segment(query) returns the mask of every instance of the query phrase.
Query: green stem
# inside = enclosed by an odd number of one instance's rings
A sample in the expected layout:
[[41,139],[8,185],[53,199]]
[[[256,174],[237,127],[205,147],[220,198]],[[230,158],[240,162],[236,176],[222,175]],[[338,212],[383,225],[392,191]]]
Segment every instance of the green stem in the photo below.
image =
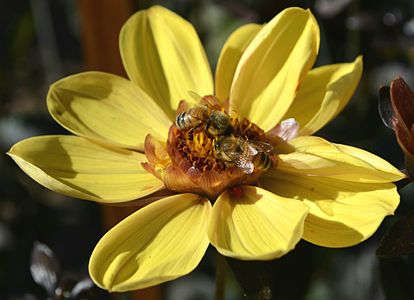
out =
[[217,253],[216,266],[216,284],[215,295],[214,299],[217,300],[224,300],[225,298],[226,277],[226,270],[227,268],[225,259],[221,254]]

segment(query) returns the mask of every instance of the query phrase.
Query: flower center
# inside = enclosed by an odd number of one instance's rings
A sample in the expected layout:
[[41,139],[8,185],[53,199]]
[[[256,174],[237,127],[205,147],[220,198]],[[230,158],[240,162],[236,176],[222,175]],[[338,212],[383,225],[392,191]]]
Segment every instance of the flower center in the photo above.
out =
[[172,158],[177,157],[183,167],[187,170],[191,168],[194,171],[207,172],[205,171],[231,172],[237,169],[246,174],[256,173],[268,169],[272,166],[273,148],[269,143],[264,131],[253,123],[246,119],[239,120],[235,114],[229,115],[218,103],[213,96],[202,97],[200,104],[181,112],[177,115],[175,125],[171,126],[168,144],[169,152]]
[[[240,120],[235,113],[229,114],[214,96],[203,96],[199,104],[189,108],[185,100],[180,103],[175,123],[170,128],[166,148],[164,143],[156,140],[151,135],[147,136],[145,143],[145,152],[148,162],[143,164],[145,169],[163,181],[166,188],[178,192],[189,192],[205,195],[214,201],[224,190],[242,185],[255,185],[263,171],[276,166],[277,156],[273,151],[274,139],[255,124],[244,118]],[[278,138],[279,128],[272,133]]]

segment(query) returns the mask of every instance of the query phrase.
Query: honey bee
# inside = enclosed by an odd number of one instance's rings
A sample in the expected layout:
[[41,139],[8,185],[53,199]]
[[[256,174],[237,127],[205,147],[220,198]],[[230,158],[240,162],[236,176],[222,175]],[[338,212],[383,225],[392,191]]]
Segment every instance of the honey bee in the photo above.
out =
[[231,127],[231,121],[229,116],[224,112],[219,110],[214,110],[216,111],[212,111],[208,118],[206,126],[206,130],[213,136],[218,136],[226,134],[230,131]]
[[205,105],[198,105],[194,107],[193,107],[186,111],[182,112],[178,115],[177,116],[175,122],[177,128],[181,130],[186,130],[188,129],[197,127],[201,125],[208,117],[208,107]]
[[217,139],[214,145],[214,149],[216,157],[222,160],[227,164],[234,165],[241,169],[244,173],[249,174],[256,170],[269,170],[273,165],[271,154],[273,151],[273,147],[268,143],[260,141],[250,140],[246,140],[240,137],[236,137],[231,135],[232,136],[225,136]]
[[210,135],[215,137],[226,134],[231,128],[231,121],[229,116],[224,112],[220,110],[214,109],[207,104],[200,104],[185,111],[179,114],[176,118],[175,123],[178,129],[183,130],[194,129],[200,126],[204,125],[206,130]]

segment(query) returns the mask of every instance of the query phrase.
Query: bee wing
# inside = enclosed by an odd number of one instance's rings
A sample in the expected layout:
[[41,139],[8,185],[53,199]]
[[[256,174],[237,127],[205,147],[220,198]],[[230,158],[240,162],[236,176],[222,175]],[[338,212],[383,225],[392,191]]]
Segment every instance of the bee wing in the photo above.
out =
[[258,151],[254,144],[249,142],[245,142],[247,143],[244,143],[242,149],[243,149],[243,153],[242,155],[246,157],[250,157],[255,156],[258,152]]
[[258,152],[271,153],[273,152],[273,146],[270,144],[266,142],[253,140],[249,140],[247,143],[250,148],[253,148],[255,153],[252,155],[256,155]]
[[49,295],[54,295],[55,289],[57,285],[59,269],[58,262],[52,250],[47,246],[39,242],[35,242],[32,250],[31,257],[31,261],[30,270],[33,280],[39,285],[46,289]]
[[208,95],[203,97],[202,98],[202,102],[203,102],[209,107],[214,110],[221,110],[221,105],[220,101],[214,96],[212,95]]
[[200,102],[200,101],[203,97],[196,93],[196,92],[190,90],[186,92],[188,93],[188,94],[193,101],[190,102],[198,103]]
[[235,162],[236,166],[241,169],[244,173],[249,174],[253,173],[254,169],[254,165],[252,161],[249,159],[245,157],[239,157]]
[[191,91],[187,91],[190,97],[193,101],[192,102],[204,104],[205,105],[211,109],[213,109],[220,110],[221,106],[221,104],[218,99],[214,96],[212,95],[202,96],[193,91],[189,90]]

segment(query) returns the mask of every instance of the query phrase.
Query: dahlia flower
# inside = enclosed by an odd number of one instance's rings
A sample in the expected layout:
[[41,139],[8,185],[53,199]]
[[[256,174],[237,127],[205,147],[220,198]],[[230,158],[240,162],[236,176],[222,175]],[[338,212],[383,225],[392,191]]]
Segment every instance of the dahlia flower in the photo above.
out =
[[[219,58],[214,80],[201,43],[192,25],[174,13],[159,5],[135,13],[123,26],[119,38],[121,56],[129,79],[102,72],[85,72],[64,78],[51,85],[47,98],[48,111],[56,121],[73,134],[32,137],[15,144],[8,153],[24,172],[45,187],[68,196],[104,203],[118,203],[134,201],[147,204],[122,221],[103,236],[92,253],[89,266],[90,275],[98,286],[111,291],[135,290],[158,284],[188,274],[198,265],[210,243],[222,255],[242,260],[270,260],[280,257],[292,250],[301,239],[325,247],[348,247],[362,242],[374,233],[386,215],[392,214],[398,205],[400,198],[393,183],[405,176],[386,161],[361,149],[334,143],[312,135],[337,115],[347,103],[356,89],[362,73],[362,57],[357,57],[354,62],[329,65],[312,69],[319,49],[319,27],[311,11],[293,7],[286,9],[264,25],[246,24],[232,33],[224,45]],[[221,117],[225,124],[216,122],[212,115]]]

